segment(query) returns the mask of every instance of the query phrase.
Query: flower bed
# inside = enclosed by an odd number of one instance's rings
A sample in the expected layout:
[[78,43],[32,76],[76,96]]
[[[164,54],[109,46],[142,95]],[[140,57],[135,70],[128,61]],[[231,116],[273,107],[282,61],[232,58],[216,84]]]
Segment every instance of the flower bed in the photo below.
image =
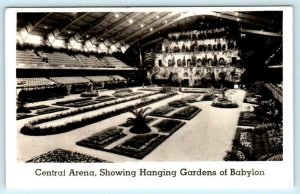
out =
[[254,150],[254,134],[252,130],[251,129],[248,129],[241,131],[239,140],[240,142],[240,146],[241,146],[243,151],[247,154],[249,158],[252,158]]
[[109,162],[107,161],[96,158],[83,154],[66,150],[60,149],[55,149],[55,150],[47,152],[47,153],[41,155],[30,160],[26,161],[26,163],[94,163]]
[[87,101],[76,102],[72,103],[66,104],[63,106],[72,107],[76,107],[74,108],[80,107],[92,105],[97,104],[100,102],[91,101],[93,100],[89,100]]
[[69,100],[60,101],[53,104],[54,105],[63,105],[77,102],[81,102],[93,99],[90,97],[87,98],[80,98]]
[[19,120],[32,117],[35,116],[36,116],[36,114],[26,113],[17,113],[17,120]]
[[195,106],[189,106],[176,112],[169,116],[171,118],[182,119],[186,120],[190,120],[198,114],[198,113],[202,111],[203,110]]
[[163,135],[161,135],[153,133],[149,134],[137,135],[127,140],[123,143],[117,146],[110,150],[111,152],[131,157],[139,159],[141,159],[148,154],[154,149],[168,137],[169,136]]
[[238,125],[243,126],[256,126],[260,123],[255,113],[253,112],[245,111],[247,112],[241,112],[240,115],[238,122]]
[[[175,95],[177,95],[173,93],[171,94],[167,94],[163,96],[152,99],[147,100],[149,101],[141,102],[136,103],[138,104],[125,106],[108,112],[104,112],[96,115],[93,115],[89,117],[85,117],[81,119],[71,121],[67,123],[61,124],[56,126],[40,127],[35,125],[33,125],[38,123],[38,121],[27,124],[22,127],[20,131],[22,134],[29,135],[33,135],[37,136],[42,135],[48,135],[61,133],[65,132],[81,127],[112,117],[129,111],[144,106],[169,98]],[[57,118],[56,115],[53,117],[49,117],[52,118]]]
[[[105,107],[112,106],[118,104],[123,103],[141,98],[150,96],[158,94],[156,93],[152,94],[146,94],[142,96],[129,98],[130,99],[125,99],[117,101],[109,102],[88,107],[79,108],[79,109],[63,113],[51,116],[52,117],[41,118],[32,122],[33,123],[29,123],[33,125],[40,124],[46,122],[55,120],[67,117],[72,116],[83,113],[95,110],[102,108],[107,108]],[[88,99],[92,99],[90,98],[85,98]]]
[[95,99],[95,101],[100,102],[104,102],[114,100],[118,98],[111,96],[107,95],[103,95],[98,97]]
[[206,93],[210,91],[210,89],[206,88],[183,88],[182,87],[181,92],[186,93]]
[[257,126],[256,129],[262,133],[263,142],[266,153],[271,154],[281,154],[283,151],[283,141],[282,126],[276,124],[270,123],[268,124],[262,124]]
[[168,133],[172,134],[173,133],[180,128],[186,123],[184,122],[182,122],[178,120],[169,119],[165,119],[161,121],[153,126],[157,128],[159,132]]
[[167,104],[170,106],[177,108],[181,107],[188,106],[188,103],[186,101],[182,100],[177,100],[173,101]]
[[127,97],[132,96],[143,94],[145,93],[141,92],[129,92],[131,93],[127,92],[120,92],[113,95],[118,98],[123,98]]
[[93,135],[87,138],[80,141],[76,142],[76,144],[81,146],[96,149],[102,149],[106,146],[126,136],[127,135],[123,133],[123,128],[113,127],[100,132]]
[[211,106],[221,108],[237,108],[238,106],[238,104],[226,98],[218,98],[216,99],[215,99],[211,105]]
[[40,115],[52,113],[60,111],[68,110],[68,108],[58,107],[50,107],[48,108],[40,109],[36,111],[37,112],[35,113]]
[[98,96],[98,91],[96,90],[92,90],[90,91],[86,91],[80,94],[82,95],[79,96],[84,97],[94,97]]
[[165,106],[164,106],[157,108],[150,113],[150,115],[157,116],[162,116],[174,110],[175,110],[175,108],[167,105]]
[[[158,119],[155,118],[149,117],[148,117],[146,119],[147,123],[150,123]],[[128,122],[125,122],[123,123],[118,126],[125,127],[129,127],[132,125]]]
[[26,107],[30,110],[35,110],[51,107],[47,105],[35,105],[37,106],[34,106]]

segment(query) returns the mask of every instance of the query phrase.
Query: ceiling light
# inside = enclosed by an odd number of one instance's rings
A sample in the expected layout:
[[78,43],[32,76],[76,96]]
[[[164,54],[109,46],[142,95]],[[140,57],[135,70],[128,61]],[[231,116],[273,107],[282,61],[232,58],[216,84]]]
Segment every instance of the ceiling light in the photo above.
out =
[[87,39],[89,36],[90,35],[86,35]]
[[183,14],[185,13],[181,13],[181,16],[185,15]]
[[144,27],[144,24],[141,24],[140,27]]
[[237,21],[240,21],[240,18],[237,18]]
[[161,17],[158,15],[157,14],[156,19],[159,19]]
[[169,21],[165,20],[165,24],[166,23]]
[[119,14],[117,12],[115,15],[116,18],[119,18]]
[[240,14],[237,12],[235,12],[235,15],[238,16]]
[[153,28],[151,26],[150,31],[153,31]]
[[43,27],[46,29],[49,27],[45,26]]
[[68,35],[69,34],[72,32],[68,31]]
[[131,19],[129,19],[129,23],[132,24],[133,22],[133,20]]

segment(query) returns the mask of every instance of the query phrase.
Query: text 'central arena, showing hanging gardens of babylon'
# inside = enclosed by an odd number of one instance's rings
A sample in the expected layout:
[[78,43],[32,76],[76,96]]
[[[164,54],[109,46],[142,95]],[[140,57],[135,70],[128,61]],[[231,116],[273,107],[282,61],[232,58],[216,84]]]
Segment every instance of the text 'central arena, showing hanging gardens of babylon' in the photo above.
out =
[[283,161],[283,127],[282,116],[283,72],[282,11],[213,11],[201,13],[186,11],[168,11],[162,12],[17,12],[16,52],[17,84],[17,162],[38,163],[82,163],[143,161]]

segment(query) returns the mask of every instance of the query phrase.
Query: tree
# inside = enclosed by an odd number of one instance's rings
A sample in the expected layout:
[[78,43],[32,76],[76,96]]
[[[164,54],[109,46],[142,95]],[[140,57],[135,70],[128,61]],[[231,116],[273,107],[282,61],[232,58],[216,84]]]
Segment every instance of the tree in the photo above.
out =
[[150,113],[145,113],[150,109],[152,108],[148,107],[147,108],[138,110],[136,109],[129,112],[135,116],[127,119],[127,123],[131,125],[131,127],[129,131],[136,134],[140,134],[147,133],[151,131],[150,127],[148,126],[148,122],[146,116]]

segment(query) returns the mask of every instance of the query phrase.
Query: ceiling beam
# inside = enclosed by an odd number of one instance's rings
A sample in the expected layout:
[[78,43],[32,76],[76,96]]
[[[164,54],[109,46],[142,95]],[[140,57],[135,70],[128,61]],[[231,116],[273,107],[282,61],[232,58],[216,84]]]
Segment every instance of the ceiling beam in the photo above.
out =
[[278,33],[263,31],[256,30],[246,29],[240,28],[239,30],[242,32],[257,34],[262,35],[277,37],[282,37],[282,34]]
[[[138,38],[136,36],[134,40],[132,39],[128,41],[134,42],[133,43],[133,44],[157,32],[175,23],[184,18],[192,16],[193,14],[192,15],[189,11],[188,13],[182,15],[166,23],[150,32]],[[132,40],[134,41],[131,41]]]
[[112,13],[107,13],[107,14],[98,19],[95,23],[94,21],[94,24],[91,24],[90,28],[86,29],[85,31],[81,33],[81,37],[82,37],[95,28],[103,22],[111,18],[113,15]]
[[61,33],[73,24],[78,21],[90,13],[86,12],[82,14],[78,17],[73,20],[70,20],[72,21],[63,27],[62,26],[62,30],[61,28],[60,31],[59,36],[60,34]]
[[148,27],[150,28],[154,26],[159,23],[164,22],[162,21],[167,20],[175,15],[179,14],[179,12],[171,12],[169,13],[165,16],[160,18],[149,24],[137,31],[132,34],[130,34],[130,36],[125,38],[124,41],[127,42],[130,40],[131,40],[137,37],[137,35],[142,33],[146,31],[149,31]]
[[130,19],[140,14],[138,12],[134,12],[132,13],[127,16],[127,15],[125,16],[121,19],[114,23],[104,30],[102,32],[98,33],[97,38],[96,36],[97,40],[107,33],[108,33],[112,30],[126,22],[128,22],[128,19]]
[[53,13],[51,12],[48,13],[34,24],[30,32],[31,32],[41,23],[49,16]]
[[[139,25],[146,22],[152,18],[155,18],[159,13],[157,12],[153,12],[155,13],[152,13],[146,16],[142,19],[138,21],[137,21],[131,25],[125,28],[120,32],[118,34],[119,37],[123,37],[122,36],[127,33],[131,30],[133,26]],[[122,39],[123,38],[118,38],[118,40]]]
[[240,18],[240,17],[235,15],[233,16],[224,14],[220,12],[213,12],[214,14],[214,16],[226,19],[235,21],[237,22],[250,24],[262,27],[263,28],[268,28],[272,29],[275,27],[273,26],[266,26],[266,24],[258,21],[255,21],[244,18]]
[[[259,16],[255,16],[248,14],[244,12],[219,12],[217,13],[221,13],[229,15],[243,18],[253,20],[262,22],[270,24],[274,24],[272,20],[271,22],[268,18],[264,18]],[[276,24],[274,25],[278,25],[280,24]]]

